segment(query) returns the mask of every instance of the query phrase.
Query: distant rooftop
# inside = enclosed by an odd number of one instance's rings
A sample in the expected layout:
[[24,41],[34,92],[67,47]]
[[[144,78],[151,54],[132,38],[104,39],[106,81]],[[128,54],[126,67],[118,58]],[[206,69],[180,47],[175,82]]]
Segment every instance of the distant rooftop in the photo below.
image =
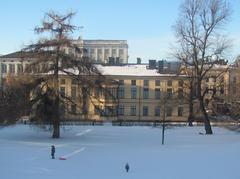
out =
[[28,52],[18,51],[16,52],[11,53],[4,55],[0,55],[0,59],[8,59],[6,58],[16,59],[19,58],[17,59],[22,58],[27,56],[30,57],[31,55],[32,54]]

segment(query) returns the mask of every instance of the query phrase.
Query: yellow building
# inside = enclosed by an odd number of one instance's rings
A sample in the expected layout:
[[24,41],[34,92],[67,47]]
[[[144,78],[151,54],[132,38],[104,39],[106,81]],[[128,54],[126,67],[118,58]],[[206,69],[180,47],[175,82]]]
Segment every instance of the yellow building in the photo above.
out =
[[[133,121],[156,121],[163,120],[165,112],[165,120],[178,121],[186,121],[188,114],[188,106],[184,97],[188,93],[184,87],[184,81],[187,76],[175,74],[160,74],[157,69],[149,69],[148,65],[133,65],[111,66],[107,66],[97,65],[99,71],[108,79],[113,79],[119,82],[117,86],[112,86],[106,88],[117,98],[115,100],[106,97],[103,92],[99,93],[99,89],[96,89],[91,92],[91,99],[88,99],[87,105],[88,115],[81,116],[66,115],[67,118],[98,120],[110,120]],[[63,75],[60,86],[60,91],[69,96],[75,97],[78,96],[77,88],[69,78],[66,82]],[[79,113],[82,109],[72,106],[72,113]],[[78,90],[81,94],[81,90]]]

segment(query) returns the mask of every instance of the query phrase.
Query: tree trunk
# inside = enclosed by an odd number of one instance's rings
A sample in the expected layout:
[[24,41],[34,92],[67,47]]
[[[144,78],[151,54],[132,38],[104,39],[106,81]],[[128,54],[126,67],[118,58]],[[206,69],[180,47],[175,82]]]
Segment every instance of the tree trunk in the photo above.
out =
[[53,131],[52,138],[59,138],[60,136],[60,124],[59,120],[55,120],[57,121],[54,121],[53,126]]
[[188,124],[189,126],[193,126],[192,121],[193,123],[194,118],[193,111],[193,80],[191,80],[190,85],[190,90],[189,105],[189,109]]
[[200,107],[202,112],[204,116],[204,123],[206,134],[213,134],[211,127],[210,121],[208,117],[208,115],[205,109],[204,102],[204,100],[202,96],[199,101],[200,103]]
[[213,134],[211,127],[210,121],[208,117],[208,115],[205,109],[204,100],[204,96],[202,96],[202,89],[201,87],[202,81],[199,77],[197,80],[198,80],[197,83],[197,96],[200,104],[200,108],[202,113],[204,116],[204,123],[206,134]]
[[60,136],[60,122],[59,107],[59,96],[57,95],[55,100],[54,102],[54,106],[53,121],[53,131],[52,138],[59,138]]

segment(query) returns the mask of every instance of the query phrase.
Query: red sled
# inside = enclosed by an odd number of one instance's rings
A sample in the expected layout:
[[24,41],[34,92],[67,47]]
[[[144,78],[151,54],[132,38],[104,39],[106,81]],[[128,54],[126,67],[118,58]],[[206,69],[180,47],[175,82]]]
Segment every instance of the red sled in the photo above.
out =
[[66,158],[62,156],[63,157],[59,157],[59,160],[66,160]]

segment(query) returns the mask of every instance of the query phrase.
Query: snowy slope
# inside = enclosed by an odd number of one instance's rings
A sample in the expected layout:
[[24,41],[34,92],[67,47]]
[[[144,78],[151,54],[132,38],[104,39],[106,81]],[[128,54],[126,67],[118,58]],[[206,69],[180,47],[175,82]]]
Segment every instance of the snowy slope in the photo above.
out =
[[[0,178],[5,179],[52,179],[56,178],[61,179],[93,179],[97,178],[106,179],[161,179],[240,179],[240,174],[239,170],[240,138],[239,134],[220,128],[214,128],[215,134],[211,136],[199,135],[199,132],[203,132],[203,127],[198,127],[189,128],[187,127],[179,127],[166,130],[166,143],[163,147],[161,144],[161,132],[160,128],[145,127],[123,127],[101,126],[85,126],[65,127],[66,132],[62,131],[62,139],[51,139],[49,132],[38,131],[23,125],[17,126],[0,129]],[[68,160],[51,159],[50,154],[50,148],[53,143],[56,147],[56,157],[66,156]],[[127,161],[130,166],[130,172],[126,173],[123,167]]]

